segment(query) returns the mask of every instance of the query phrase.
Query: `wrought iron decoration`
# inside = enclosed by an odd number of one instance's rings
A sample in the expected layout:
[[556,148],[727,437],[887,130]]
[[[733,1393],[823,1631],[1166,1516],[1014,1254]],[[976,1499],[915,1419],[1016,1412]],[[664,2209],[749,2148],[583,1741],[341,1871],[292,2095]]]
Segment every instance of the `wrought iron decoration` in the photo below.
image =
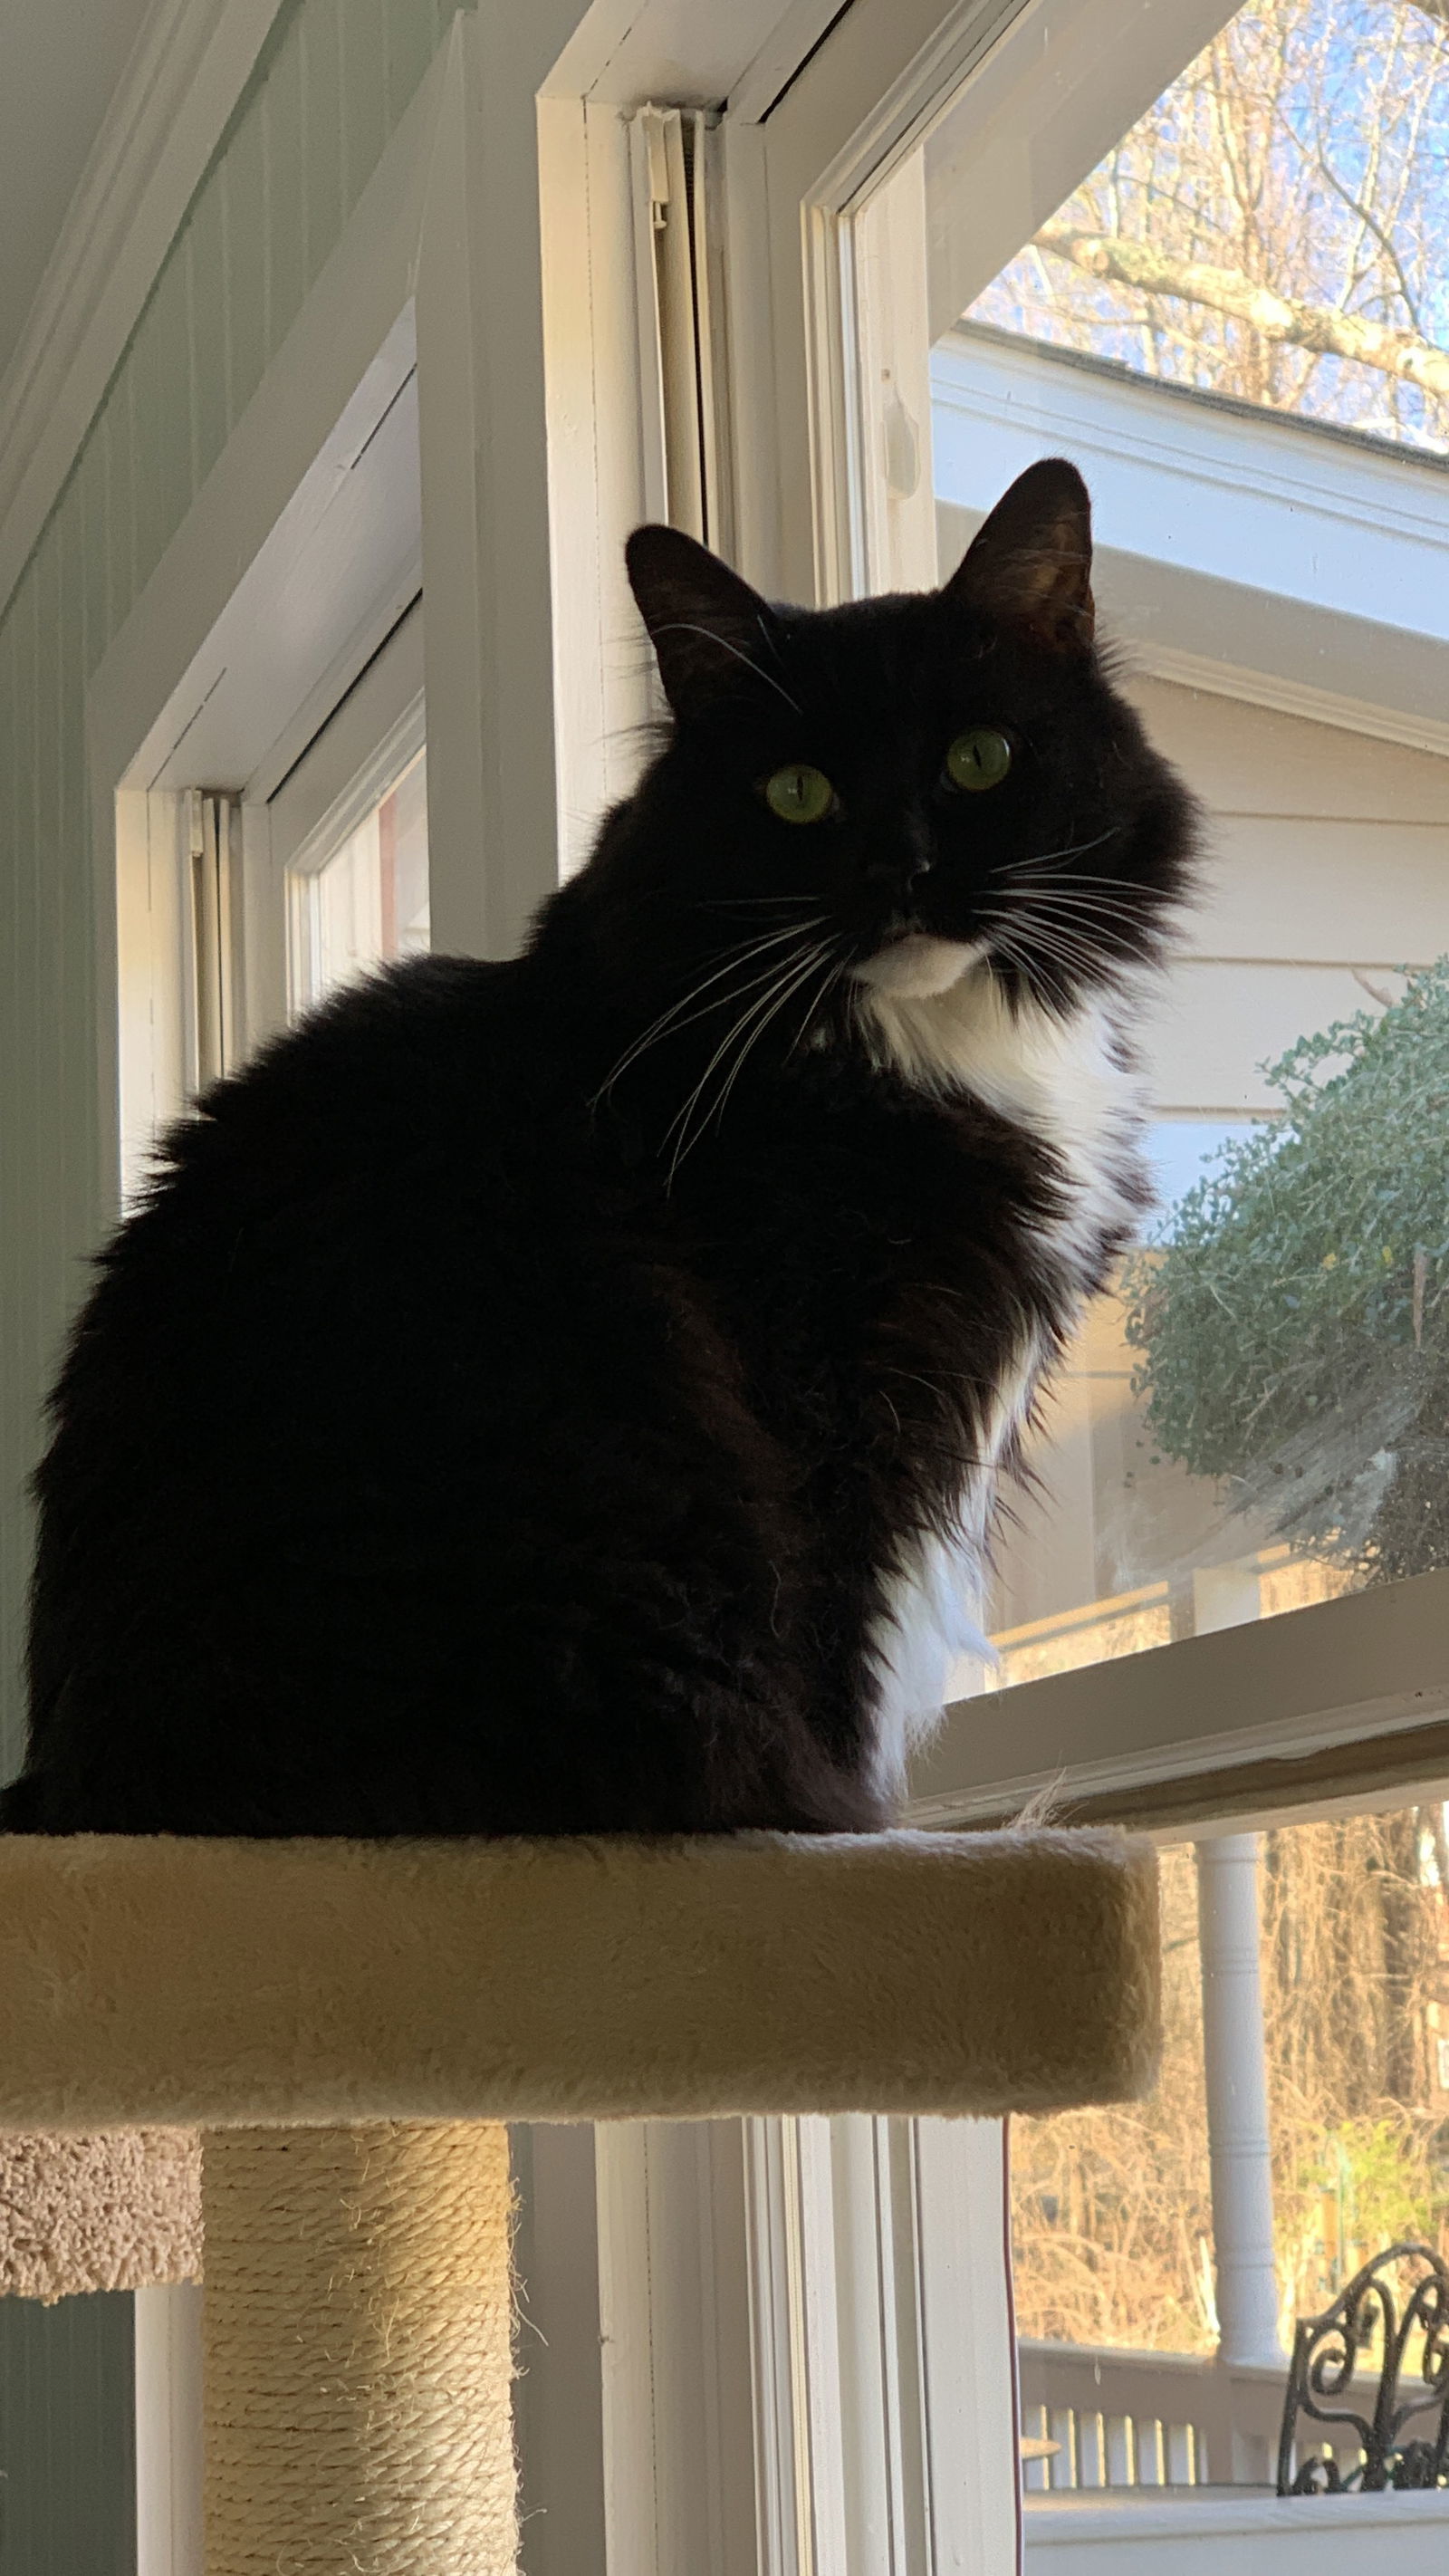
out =
[[[1297,2322],[1280,2436],[1277,2491],[1285,2496],[1449,2485],[1449,2266],[1429,2247],[1397,2243],[1361,2269],[1322,2315]],[[1293,2449],[1300,2418],[1352,2432],[1365,2456],[1345,2477],[1333,2457],[1311,2456],[1292,2474]],[[1359,2355],[1381,2338],[1382,2358],[1371,2413],[1359,2413],[1348,2402]],[[1416,2331],[1423,2335],[1419,2393],[1400,2396],[1405,2350]],[[1435,2422],[1414,2439],[1402,2438],[1410,2419],[1434,2411]],[[1399,2282],[1396,2266],[1421,2266],[1411,2288]]]

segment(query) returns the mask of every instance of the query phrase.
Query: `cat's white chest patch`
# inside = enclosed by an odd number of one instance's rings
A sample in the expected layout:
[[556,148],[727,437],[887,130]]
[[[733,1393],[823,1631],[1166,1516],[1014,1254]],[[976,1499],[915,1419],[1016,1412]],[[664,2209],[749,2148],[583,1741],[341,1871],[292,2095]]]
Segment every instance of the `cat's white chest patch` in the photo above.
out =
[[[1143,1081],[1118,1031],[1131,995],[1086,1000],[1075,1012],[1058,1016],[1029,1001],[1013,1005],[989,969],[963,950],[964,971],[946,989],[911,994],[866,983],[860,1000],[870,1042],[881,1058],[923,1091],[946,1100],[969,1092],[1047,1151],[1061,1207],[1037,1228],[1036,1246],[1059,1283],[1059,1325],[1069,1330],[1101,1265],[1104,1246],[1133,1219],[1143,1117]],[[976,1624],[983,1608],[985,1544],[997,1466],[1028,1410],[1044,1355],[1036,1344],[1022,1350],[995,1393],[984,1456],[972,1475],[957,1533],[925,1542],[892,1582],[888,1608],[873,1642],[878,1680],[874,1769],[877,1785],[890,1796],[903,1791],[908,1752],[938,1721],[953,1662],[969,1651],[992,1658]]]
[[997,1465],[1022,1427],[1039,1371],[1041,1354],[1034,1342],[1024,1349],[1000,1386],[983,1435],[981,1461],[971,1480],[957,1529],[947,1538],[933,1536],[917,1544],[889,1584],[885,1610],[871,1641],[871,1659],[877,1678],[872,1774],[876,1788],[895,1803],[904,1796],[908,1753],[933,1732],[944,1706],[952,1668],[966,1655],[990,1666],[997,1658],[979,1623],[984,1609],[986,1539]]
[[1130,1219],[1144,1110],[1142,1077],[1120,1036],[1130,993],[1089,997],[1068,1014],[1053,1014],[1031,999],[1012,1002],[990,968],[963,949],[964,971],[944,991],[910,996],[865,984],[860,1004],[871,1044],[883,1059],[919,1088],[944,1099],[969,1092],[1047,1149],[1066,1201],[1061,1213],[1043,1229],[1043,1246],[1064,1259],[1069,1273],[1092,1274],[1105,1238]]

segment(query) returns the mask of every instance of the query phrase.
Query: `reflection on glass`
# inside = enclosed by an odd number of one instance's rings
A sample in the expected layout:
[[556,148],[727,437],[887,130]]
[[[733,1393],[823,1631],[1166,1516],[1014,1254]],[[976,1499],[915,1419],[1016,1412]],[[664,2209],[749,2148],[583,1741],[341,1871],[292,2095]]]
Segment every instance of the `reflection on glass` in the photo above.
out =
[[1238,1142],[1253,1133],[1252,1122],[1241,1120],[1183,1118],[1155,1120],[1148,1139],[1148,1155],[1157,1204],[1145,1230],[1150,1242],[1169,1241],[1175,1235],[1180,1207],[1216,1165],[1224,1147]]
[[[1438,505],[1440,468],[1414,449],[1449,448],[1449,25],[1402,0],[1263,0],[1240,14],[1086,175],[1044,228],[1029,199],[1036,159],[994,158],[993,121],[1005,94],[1065,186],[1066,97],[1090,71],[1007,40],[852,220],[856,414],[850,540],[868,588],[923,588],[952,571],[986,508],[1034,455],[1075,452],[1097,493],[1110,640],[1157,655],[1157,678],[1125,661],[1125,686],[1211,816],[1206,892],[1143,1041],[1160,1203],[1112,1295],[1099,1300],[1048,1402],[979,1613],[1001,1656],[995,1672],[962,1662],[956,1693],[1001,1688],[1449,1564],[1449,971],[1449,762],[1271,704],[1222,654],[1260,649],[1246,609],[1213,630],[1211,691],[1184,676],[1177,635],[1218,614],[1226,585],[1284,634],[1311,615],[1286,549],[1298,495],[1273,479],[1284,433],[1269,409],[1397,439],[1398,454],[1373,458],[1383,533],[1323,577],[1367,588],[1318,600],[1323,612],[1433,623],[1442,586],[1396,570],[1394,512]],[[1340,435],[1313,441],[1314,504],[1362,524],[1359,444]],[[1229,443],[1185,500],[1181,445],[1195,414]]]
[[[1013,2123],[1013,2218],[1018,2326],[1022,2339],[1029,2489],[1059,2493],[1107,2486],[1264,2484],[1270,2479],[1294,2320],[1320,2313],[1364,2262],[1405,2240],[1449,2254],[1449,1859],[1443,1805],[1433,1800],[1386,1814],[1344,1817],[1178,1847],[1164,1854],[1166,2052],[1159,2086],[1146,2104]],[[1213,1939],[1244,1933],[1259,1974],[1225,1981],[1211,2053],[1204,2049],[1204,1966],[1214,1966]],[[1236,2186],[1214,2203],[1214,2161],[1236,2165]],[[1256,2194],[1263,2224],[1254,2239],[1242,2227]]]
[[293,876],[289,945],[293,1008],[309,1008],[337,987],[379,966],[427,950],[430,939],[425,753],[420,753],[380,802],[318,867]]

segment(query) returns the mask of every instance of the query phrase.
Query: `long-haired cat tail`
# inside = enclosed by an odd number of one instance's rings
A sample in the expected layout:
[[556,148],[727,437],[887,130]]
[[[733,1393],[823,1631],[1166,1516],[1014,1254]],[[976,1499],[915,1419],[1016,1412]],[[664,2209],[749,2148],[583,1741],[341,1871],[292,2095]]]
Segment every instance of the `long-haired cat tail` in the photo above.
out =
[[1194,809],[1104,671],[1093,642],[1088,494],[1072,466],[1046,461],[1011,487],[942,589],[815,612],[771,605],[694,542],[662,526],[637,531],[627,559],[674,719],[667,742],[513,962],[415,961],[345,991],[215,1089],[164,1140],[147,1197],[105,1251],[53,1395],[33,1595],[29,1761],[0,1811],[11,1830],[354,1835],[871,1828],[893,1813],[912,1731],[934,1719],[984,1561],[996,1478],[1011,1464],[1035,1393],[1146,1203],[1134,1027],[1189,881]]

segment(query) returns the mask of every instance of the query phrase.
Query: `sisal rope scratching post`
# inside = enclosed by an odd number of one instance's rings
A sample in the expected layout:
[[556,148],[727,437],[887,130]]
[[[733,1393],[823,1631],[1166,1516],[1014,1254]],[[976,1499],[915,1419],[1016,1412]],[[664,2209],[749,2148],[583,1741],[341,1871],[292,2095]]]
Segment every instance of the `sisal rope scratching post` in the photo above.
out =
[[511,2576],[517,2559],[511,2402],[508,2135],[500,2124],[481,2122],[216,2131],[206,2139],[203,2174],[206,2280],[204,2314],[206,2576],[333,2576]]
[[451,1843],[0,1837],[0,2132],[12,2132],[11,2172],[40,2174],[34,2139],[130,2129],[203,2130],[207,2576],[510,2576],[515,2564],[506,2121],[677,2118],[854,2110],[985,2115],[1141,2098],[1155,2077],[1159,2017],[1156,1871],[1151,1851],[1110,1833],[1041,1829],[1008,1833]]

